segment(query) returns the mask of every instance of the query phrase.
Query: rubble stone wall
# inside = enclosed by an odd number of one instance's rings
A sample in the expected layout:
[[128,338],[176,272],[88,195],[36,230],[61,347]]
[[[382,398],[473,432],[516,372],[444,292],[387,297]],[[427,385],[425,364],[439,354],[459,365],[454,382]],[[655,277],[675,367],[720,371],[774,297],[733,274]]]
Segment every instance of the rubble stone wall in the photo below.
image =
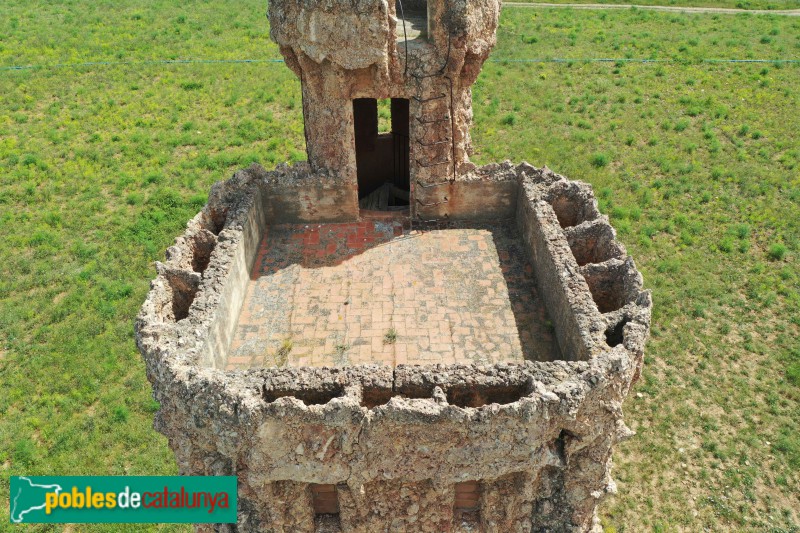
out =
[[287,64],[301,80],[307,152],[312,171],[330,173],[348,180],[351,188],[357,188],[354,125],[352,101],[358,98],[403,98],[409,100],[409,164],[412,199],[412,209],[424,217],[442,216],[444,191],[428,185],[461,179],[474,168],[468,157],[471,150],[469,131],[472,120],[471,87],[495,42],[500,6],[499,0],[429,0],[430,36],[408,42],[396,39],[398,20],[394,1],[362,0],[354,3],[337,0],[312,4],[295,0],[273,0],[269,5],[271,36],[278,44]]
[[[261,233],[269,224],[285,220],[325,221],[353,215],[339,208],[284,210],[285,202],[299,202],[279,195],[297,192],[296,184],[335,187],[328,176],[313,174],[304,166],[267,172],[255,165],[214,186],[208,203],[168,251],[136,322],[136,337],[159,408],[154,426],[168,438],[182,474],[239,476],[239,531],[318,531],[326,519],[343,531],[586,531],[598,528],[595,509],[604,496],[615,489],[610,474],[612,445],[632,434],[623,423],[622,402],[640,371],[652,304],[649,293],[641,290],[641,278],[605,217],[599,214],[590,187],[527,164],[502,163],[477,169],[464,180],[463,198],[493,189],[497,200],[479,213],[489,217],[517,213],[517,222],[524,235],[565,361],[489,365],[357,366],[334,368],[257,368],[223,372],[226,347]],[[333,484],[338,489],[339,516],[314,517],[310,484]],[[479,501],[477,512],[463,516],[454,505],[456,483],[477,482]],[[198,526],[198,530],[234,530],[226,526]]]

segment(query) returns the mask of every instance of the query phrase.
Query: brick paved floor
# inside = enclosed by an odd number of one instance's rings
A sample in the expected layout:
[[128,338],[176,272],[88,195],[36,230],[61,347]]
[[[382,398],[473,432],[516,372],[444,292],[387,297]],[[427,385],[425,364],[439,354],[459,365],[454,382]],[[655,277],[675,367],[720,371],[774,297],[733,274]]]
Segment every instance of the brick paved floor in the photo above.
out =
[[537,294],[532,269],[523,252],[513,221],[494,226],[450,222],[411,230],[399,221],[369,221],[348,224],[282,225],[270,227],[264,236],[230,351],[228,369],[258,366],[338,366],[352,364],[377,363],[392,365],[467,362],[491,363],[503,361],[552,360],[560,357],[546,312]]

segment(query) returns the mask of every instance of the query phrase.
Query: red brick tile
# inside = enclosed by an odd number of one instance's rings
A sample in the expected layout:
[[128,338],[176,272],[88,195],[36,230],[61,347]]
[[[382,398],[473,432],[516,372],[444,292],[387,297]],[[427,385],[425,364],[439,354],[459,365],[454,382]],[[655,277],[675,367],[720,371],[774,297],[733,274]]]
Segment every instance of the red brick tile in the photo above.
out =
[[[351,362],[379,362],[387,364],[441,362],[458,359],[491,361],[519,357],[531,343],[553,343],[542,325],[546,317],[539,301],[532,298],[535,293],[530,267],[509,246],[509,238],[484,229],[414,230],[410,239],[403,236],[405,223],[376,224],[372,219],[354,224],[283,226],[270,227],[269,242],[263,241],[246,296],[232,350],[234,356],[260,354],[244,364],[270,364],[273,355],[266,355],[268,341],[273,348],[290,336],[296,341],[288,364],[334,364],[334,346],[345,338],[352,347],[346,358]],[[393,328],[399,335],[392,345],[382,344],[385,333]],[[487,355],[477,348],[491,345],[496,353]],[[373,245],[398,239],[384,247]],[[509,302],[512,285],[518,288]],[[367,340],[366,345],[352,345],[359,340]],[[520,343],[518,329],[526,334]]]

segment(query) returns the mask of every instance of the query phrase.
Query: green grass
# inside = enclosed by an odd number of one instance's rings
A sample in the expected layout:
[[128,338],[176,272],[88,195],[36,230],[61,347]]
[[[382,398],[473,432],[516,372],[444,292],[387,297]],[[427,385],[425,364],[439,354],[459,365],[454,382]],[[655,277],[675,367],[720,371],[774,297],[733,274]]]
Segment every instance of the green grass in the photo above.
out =
[[647,5],[684,7],[703,7],[737,9],[778,10],[800,8],[800,0],[513,0],[519,2],[531,2],[565,4],[617,4],[649,6]]
[[[597,11],[582,11],[567,9],[509,9],[503,11],[498,38],[498,47],[493,54],[493,59],[554,58],[579,60],[588,58],[639,59],[652,59],[687,64],[706,59],[734,59],[797,60],[800,56],[800,17],[741,14],[734,15],[665,13],[645,10]],[[761,65],[752,71],[757,74],[763,68],[767,69],[765,76],[769,75],[771,65]]]
[[383,344],[387,345],[391,345],[396,343],[397,337],[398,337],[397,332],[394,328],[390,328],[384,335]]
[[[504,11],[495,62],[487,64],[475,89],[474,161],[525,160],[589,182],[655,294],[654,321],[644,374],[625,406],[628,422],[639,434],[617,450],[614,472],[621,493],[602,508],[604,524],[617,531],[708,530],[797,530],[800,519],[800,273],[797,267],[800,227],[799,66],[790,64],[703,64],[702,57],[797,58],[800,18],[688,15],[634,11],[508,10]],[[0,446],[0,530],[6,530],[9,474],[172,474],[177,471],[165,440],[150,428],[155,406],[133,338],[132,324],[154,274],[153,264],[204,202],[211,184],[254,160],[267,166],[305,158],[299,83],[283,64],[149,64],[4,71],[0,75]],[[173,4],[136,0],[96,3],[75,1],[65,4],[6,2],[0,24],[0,65],[145,60],[158,58],[263,59],[279,57],[270,41],[261,1]],[[561,57],[647,58],[654,55],[666,63],[515,63],[502,58]],[[90,526],[85,531],[119,531],[118,527]],[[164,526],[162,530],[188,531],[183,526]]]

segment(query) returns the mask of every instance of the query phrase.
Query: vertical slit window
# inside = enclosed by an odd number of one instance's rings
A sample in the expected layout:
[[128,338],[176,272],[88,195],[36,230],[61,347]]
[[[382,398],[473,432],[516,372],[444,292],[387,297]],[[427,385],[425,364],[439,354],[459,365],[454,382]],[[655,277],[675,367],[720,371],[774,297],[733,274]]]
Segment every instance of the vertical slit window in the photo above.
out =
[[341,531],[339,508],[338,491],[336,485],[332,484],[311,484],[310,488],[312,499],[312,504],[314,513],[315,531],[319,533],[332,533]]
[[331,484],[311,484],[311,490],[313,506],[315,515],[334,515],[339,513],[338,493],[335,485]]
[[454,505],[454,518],[458,521],[463,522],[476,523],[479,521],[480,501],[480,485],[478,481],[465,481],[467,482],[456,483],[454,489],[455,494]]

